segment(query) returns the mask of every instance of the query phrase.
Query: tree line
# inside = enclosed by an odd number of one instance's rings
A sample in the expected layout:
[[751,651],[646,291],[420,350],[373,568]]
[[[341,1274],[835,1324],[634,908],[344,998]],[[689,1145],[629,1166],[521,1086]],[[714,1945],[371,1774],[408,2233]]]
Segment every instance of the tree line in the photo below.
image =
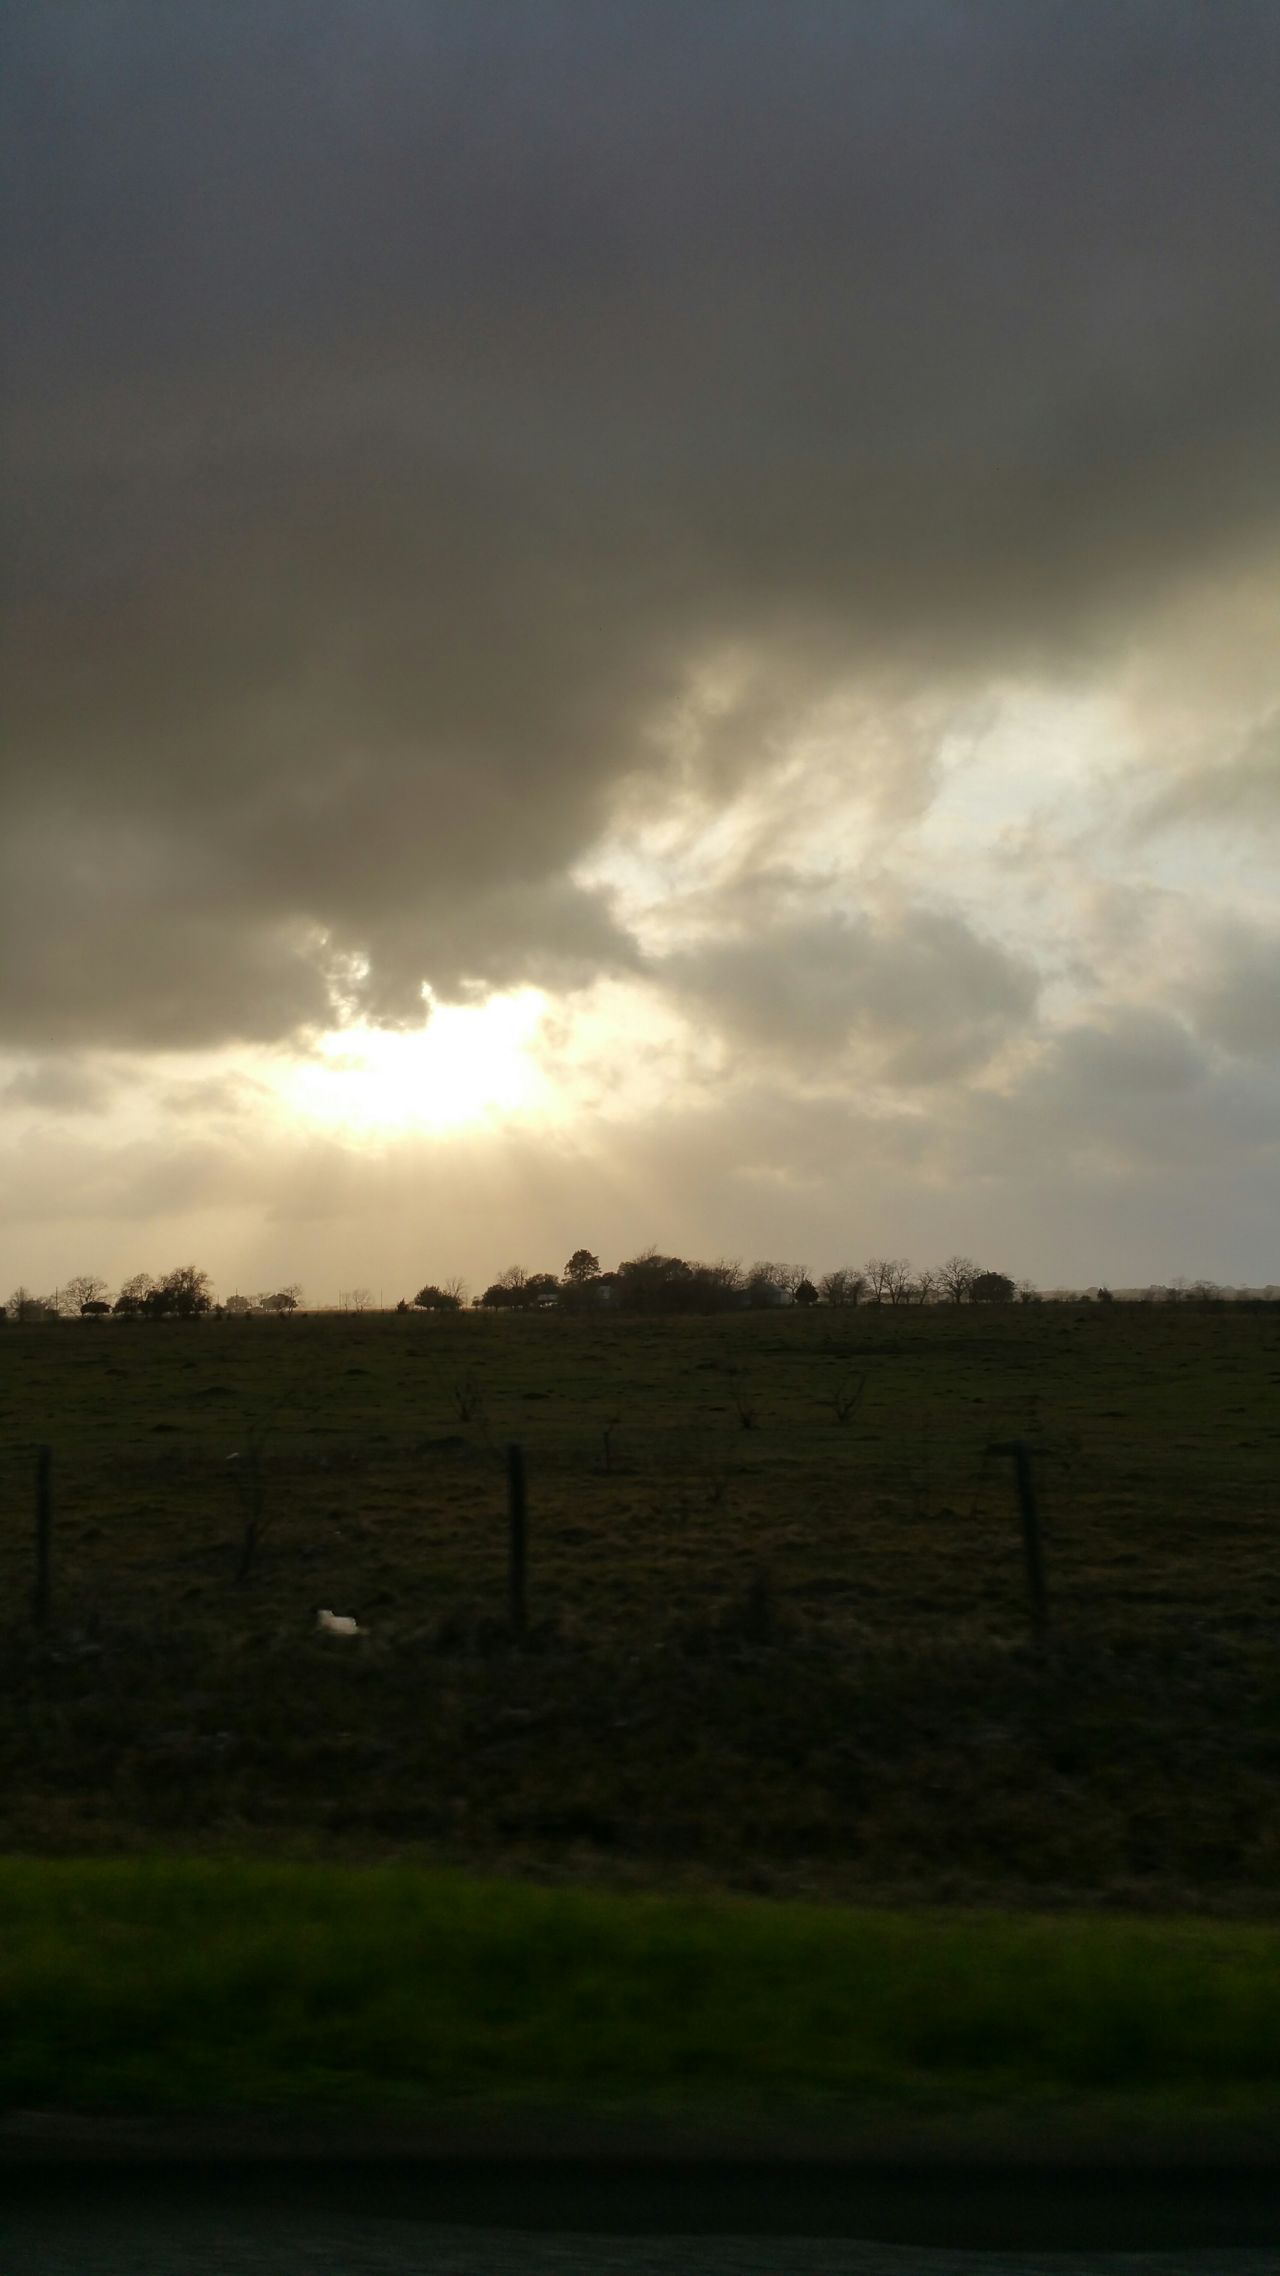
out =
[[[1034,1294],[1031,1285],[957,1255],[940,1267],[914,1270],[904,1258],[871,1257],[864,1266],[843,1265],[812,1278],[807,1267],[764,1259],[746,1267],[736,1260],[694,1261],[649,1248],[606,1272],[590,1250],[576,1250],[558,1275],[511,1266],[474,1300],[483,1309],[526,1310],[551,1307],[573,1310],[609,1308],[633,1312],[712,1312],[749,1308],[921,1304],[931,1302],[1009,1302]],[[458,1309],[461,1293],[427,1284],[412,1301],[415,1308]]]
[[[1033,1283],[956,1253],[936,1267],[914,1268],[905,1257],[872,1256],[862,1265],[840,1265],[813,1277],[805,1267],[762,1259],[746,1267],[735,1259],[701,1263],[650,1248],[606,1271],[588,1248],[576,1249],[558,1274],[511,1265],[473,1299],[457,1276],[427,1283],[393,1307],[398,1312],[541,1311],[710,1314],[734,1310],[823,1305],[831,1308],[1030,1303],[1046,1300]],[[68,1317],[172,1318],[286,1316],[305,1308],[300,1283],[250,1295],[237,1292],[217,1302],[210,1274],[188,1263],[160,1277],[136,1273],[113,1295],[100,1275],[75,1275],[48,1297],[20,1287],[11,1294],[0,1316],[25,1323]],[[1149,1302],[1215,1304],[1226,1300],[1225,1292],[1212,1282],[1179,1280],[1137,1292]],[[340,1292],[337,1310],[362,1313],[375,1309],[371,1290],[357,1286]],[[1075,1293],[1103,1304],[1115,1301],[1111,1290],[1103,1287]],[[1266,1300],[1280,1293],[1270,1288],[1252,1293]]]
[[301,1308],[302,1290],[299,1284],[252,1297],[235,1294],[216,1304],[211,1276],[194,1265],[182,1265],[158,1278],[144,1272],[131,1276],[112,1299],[108,1283],[96,1274],[75,1275],[51,1295],[40,1296],[21,1286],[10,1296],[4,1309],[9,1319],[26,1322],[63,1317],[199,1318],[208,1314],[287,1313]]
[[[587,1248],[576,1250],[558,1274],[511,1265],[472,1300],[475,1308],[506,1311],[614,1309],[633,1312],[711,1312],[749,1308],[922,1304],[932,1302],[1010,1302],[1036,1295],[1030,1283],[956,1255],[940,1267],[915,1270],[903,1258],[873,1257],[863,1266],[842,1265],[813,1278],[807,1268],[764,1259],[746,1267],[735,1260],[693,1261],[651,1248],[607,1271]],[[457,1312],[468,1302],[464,1284],[457,1279],[424,1285],[411,1300],[401,1299],[397,1311]]]

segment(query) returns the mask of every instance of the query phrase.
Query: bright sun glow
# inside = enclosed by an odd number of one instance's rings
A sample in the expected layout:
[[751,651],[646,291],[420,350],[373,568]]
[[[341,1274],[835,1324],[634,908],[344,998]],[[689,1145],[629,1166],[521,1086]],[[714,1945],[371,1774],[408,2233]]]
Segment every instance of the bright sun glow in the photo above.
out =
[[407,1032],[359,1026],[326,1035],[314,1056],[292,1069],[281,1089],[286,1105],[306,1121],[368,1132],[451,1131],[538,1112],[550,1105],[550,1089],[532,1051],[546,1002],[540,991],[526,989],[474,1006],[435,1006],[425,1027]]

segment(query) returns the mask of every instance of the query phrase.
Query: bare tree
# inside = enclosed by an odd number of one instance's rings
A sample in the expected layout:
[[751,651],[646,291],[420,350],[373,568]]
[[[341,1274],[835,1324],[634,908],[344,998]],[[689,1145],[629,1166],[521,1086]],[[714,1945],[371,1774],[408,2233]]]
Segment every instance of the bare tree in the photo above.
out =
[[458,1380],[453,1387],[455,1404],[459,1419],[465,1423],[482,1417],[485,1407],[483,1387],[475,1376],[469,1375]]
[[[242,1509],[243,1530],[235,1577],[239,1584],[249,1580],[258,1546],[269,1521],[266,1460],[268,1445],[281,1413],[298,1398],[296,1393],[286,1391],[267,1409],[245,1418],[239,1448],[228,1457],[224,1471]],[[299,1417],[311,1415],[319,1401],[319,1393],[313,1391],[296,1404]]]
[[980,1269],[973,1259],[958,1254],[950,1256],[940,1269],[939,1277],[942,1290],[950,1301],[959,1304],[969,1299]]
[[373,1300],[371,1290],[360,1286],[339,1291],[339,1310],[346,1312],[365,1313],[371,1309]]
[[866,1378],[865,1373],[855,1377],[849,1374],[839,1375],[833,1383],[830,1396],[830,1402],[837,1421],[841,1424],[846,1423],[859,1407],[865,1390]]
[[756,1307],[776,1306],[790,1301],[801,1274],[787,1264],[762,1259],[752,1265],[746,1276],[746,1289],[749,1302]]
[[81,1274],[70,1277],[60,1292],[63,1308],[69,1312],[80,1313],[86,1305],[102,1303],[108,1296],[107,1283],[99,1276],[91,1274]]
[[890,1284],[896,1267],[896,1259],[874,1256],[867,1260],[865,1271],[868,1301],[877,1306],[888,1300]]
[[855,1306],[867,1292],[868,1284],[865,1274],[853,1266],[842,1266],[824,1274],[817,1284],[819,1297],[831,1307]]
[[911,1268],[907,1258],[875,1256],[869,1259],[865,1267],[866,1287],[869,1302],[878,1305],[886,1303],[896,1306],[908,1301],[911,1287]]

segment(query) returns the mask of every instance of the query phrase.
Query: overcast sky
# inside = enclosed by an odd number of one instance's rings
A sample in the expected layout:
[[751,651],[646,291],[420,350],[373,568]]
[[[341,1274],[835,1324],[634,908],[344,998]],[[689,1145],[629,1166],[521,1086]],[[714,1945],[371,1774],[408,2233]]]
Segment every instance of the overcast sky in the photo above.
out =
[[225,1290],[296,1278],[319,1300],[358,1280],[393,1297],[453,1270],[481,1283],[511,1260],[554,1269],[582,1242],[611,1261],[644,1245],[829,1265],[885,1249],[926,1263],[957,1248],[1046,1283],[1280,1279],[1280,7],[1242,0],[218,0],[216,7],[9,0],[5,38],[6,594],[0,893],[0,1288],[199,1261]]

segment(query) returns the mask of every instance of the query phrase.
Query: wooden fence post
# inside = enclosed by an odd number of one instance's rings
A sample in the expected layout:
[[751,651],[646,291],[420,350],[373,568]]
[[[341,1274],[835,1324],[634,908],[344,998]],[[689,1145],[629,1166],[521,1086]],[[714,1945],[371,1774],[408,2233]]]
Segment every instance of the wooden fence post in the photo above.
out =
[[49,1619],[51,1599],[52,1449],[49,1444],[40,1444],[37,1449],[36,1482],[35,1584],[33,1594],[33,1615],[37,1625],[45,1625]]
[[1021,1521],[1029,1601],[1033,1631],[1037,1640],[1042,1640],[1048,1626],[1048,1607],[1038,1507],[1035,1494],[1031,1461],[1031,1450],[1024,1440],[993,1444],[986,1451],[991,1455],[1011,1458]]
[[527,1563],[527,1502],[523,1447],[515,1442],[508,1444],[507,1458],[509,1530],[508,1563],[509,1618],[513,1634],[524,1636],[527,1623],[526,1575]]

